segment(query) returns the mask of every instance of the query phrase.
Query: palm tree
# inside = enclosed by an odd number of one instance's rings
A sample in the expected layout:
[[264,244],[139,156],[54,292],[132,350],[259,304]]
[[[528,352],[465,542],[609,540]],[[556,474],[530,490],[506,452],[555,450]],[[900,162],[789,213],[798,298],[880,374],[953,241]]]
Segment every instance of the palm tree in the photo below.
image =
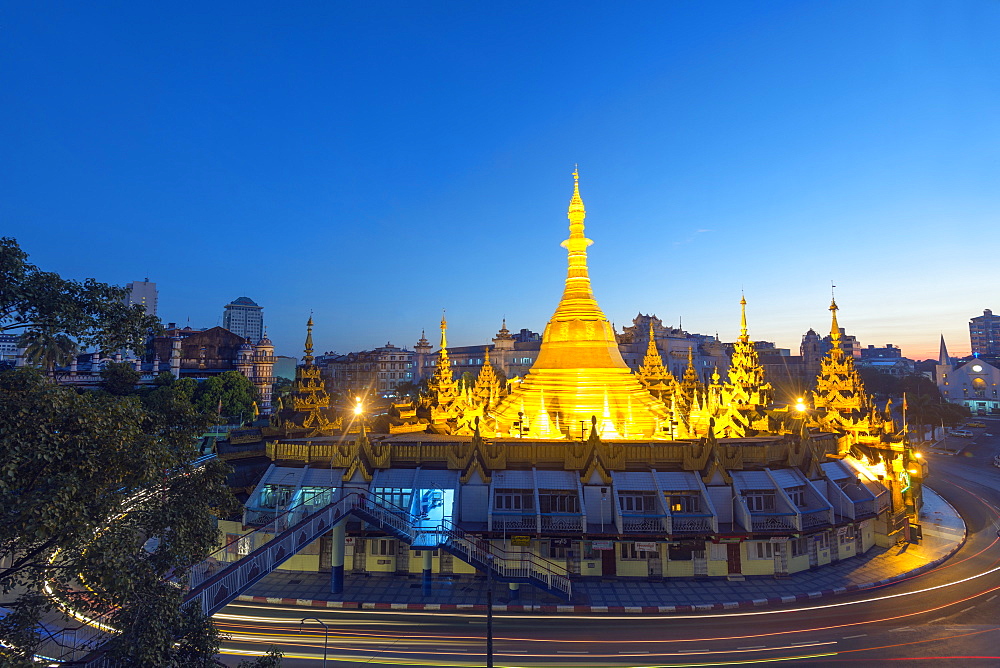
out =
[[69,365],[79,350],[78,344],[69,336],[52,328],[40,327],[25,331],[21,336],[18,343],[19,347],[24,348],[26,363],[41,366],[50,377],[55,377],[55,367]]

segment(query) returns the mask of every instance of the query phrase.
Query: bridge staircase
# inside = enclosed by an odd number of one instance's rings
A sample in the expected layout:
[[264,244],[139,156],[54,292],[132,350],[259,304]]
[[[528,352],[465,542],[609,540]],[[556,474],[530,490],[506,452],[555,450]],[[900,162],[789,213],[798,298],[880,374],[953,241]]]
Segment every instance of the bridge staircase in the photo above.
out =
[[389,502],[365,489],[344,490],[341,497],[320,506],[308,499],[271,519],[266,524],[219,549],[192,570],[185,604],[197,600],[206,616],[217,612],[243,592],[275,570],[278,566],[349,516],[353,515],[408,544],[413,550],[442,549],[501,582],[527,583],[569,601],[573,592],[567,568],[532,554],[510,553],[466,532],[450,521],[429,521]]

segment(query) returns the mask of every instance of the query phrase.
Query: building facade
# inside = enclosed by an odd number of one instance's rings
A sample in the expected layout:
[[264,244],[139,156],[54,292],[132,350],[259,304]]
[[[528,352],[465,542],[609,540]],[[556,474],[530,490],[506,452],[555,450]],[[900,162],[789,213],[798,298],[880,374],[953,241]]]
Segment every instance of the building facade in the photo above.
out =
[[240,297],[225,306],[222,322],[222,327],[245,339],[253,341],[258,341],[264,337],[263,308],[247,297]]
[[993,359],[1000,359],[1000,316],[994,314],[987,308],[982,315],[970,319],[969,328],[972,354],[978,357],[987,357]]
[[316,365],[322,370],[322,376],[330,390],[349,396],[355,394],[376,393],[387,398],[395,396],[396,389],[401,385],[414,382],[414,351],[397,347],[387,341],[386,345],[373,350],[356,352],[341,355],[330,353],[316,358]]
[[1000,369],[983,359],[977,358],[963,362],[955,362],[948,354],[944,340],[942,336],[939,358],[935,371],[935,381],[942,396],[946,401],[966,406],[974,415],[982,415],[1000,413]]
[[0,362],[15,362],[18,356],[18,344],[19,336],[12,334],[0,334]]
[[156,309],[160,294],[156,287],[156,283],[151,283],[148,278],[141,281],[133,281],[125,286],[128,290],[128,294],[125,297],[125,306],[140,306],[146,309],[146,315],[156,315]]

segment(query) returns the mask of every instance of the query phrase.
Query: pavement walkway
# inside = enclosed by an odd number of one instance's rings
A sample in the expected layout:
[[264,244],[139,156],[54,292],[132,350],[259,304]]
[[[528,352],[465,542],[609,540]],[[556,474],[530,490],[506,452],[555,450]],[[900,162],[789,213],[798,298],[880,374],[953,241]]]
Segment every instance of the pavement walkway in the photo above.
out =
[[[882,586],[906,579],[938,566],[960,548],[966,539],[966,524],[950,504],[926,486],[920,519],[924,535],[920,543],[883,548],[873,547],[865,554],[833,564],[779,578],[771,576],[748,577],[743,581],[671,578],[660,581],[621,579],[574,580],[574,604],[568,604],[529,585],[522,585],[515,598],[503,583],[494,584],[495,611],[608,612],[656,613],[744,608],[796,602]],[[421,576],[347,574],[343,594],[329,594],[329,574],[277,570],[237,599],[243,601],[267,602],[318,607],[417,610],[485,609],[487,583],[484,576],[435,576],[430,596],[422,594]]]

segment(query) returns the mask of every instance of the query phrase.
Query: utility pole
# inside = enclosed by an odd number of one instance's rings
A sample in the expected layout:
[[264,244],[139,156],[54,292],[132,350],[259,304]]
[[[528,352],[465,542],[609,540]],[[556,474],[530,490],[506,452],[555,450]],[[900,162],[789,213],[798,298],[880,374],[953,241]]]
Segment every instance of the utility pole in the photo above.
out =
[[486,641],[486,668],[493,668],[493,617],[492,613],[493,601],[493,555],[487,555],[487,595],[486,630],[487,634]]

